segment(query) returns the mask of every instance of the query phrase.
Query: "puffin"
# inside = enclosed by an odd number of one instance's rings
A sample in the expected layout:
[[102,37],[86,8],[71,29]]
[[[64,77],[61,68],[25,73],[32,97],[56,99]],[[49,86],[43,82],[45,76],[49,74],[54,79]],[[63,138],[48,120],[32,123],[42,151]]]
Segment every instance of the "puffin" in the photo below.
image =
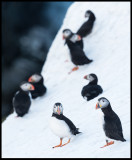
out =
[[101,109],[103,113],[103,118],[104,122],[103,125],[103,129],[105,133],[106,139],[106,145],[100,148],[103,148],[110,145],[114,144],[114,141],[110,141],[110,142],[107,140],[111,139],[120,141],[125,142],[126,140],[124,138],[122,130],[122,125],[120,119],[117,114],[113,111],[110,103],[109,100],[104,97],[100,97],[102,98],[99,98],[97,103],[96,105],[96,109],[102,108]]
[[95,15],[94,14],[91,10],[89,10],[85,12],[85,17],[88,17],[88,20],[82,24],[82,25],[77,32],[77,34],[81,36],[82,38],[85,37],[91,33],[93,28],[94,23],[96,19]]
[[35,99],[38,97],[43,96],[46,92],[47,89],[46,88],[43,83],[44,81],[44,80],[43,76],[39,73],[37,73],[33,74],[33,75],[29,77],[28,82],[29,82],[34,85],[35,89],[36,90],[31,91],[32,98]]
[[98,80],[97,75],[96,75],[92,73],[88,75],[86,75],[85,74],[84,79],[89,80],[89,81],[88,85],[84,86],[82,89],[81,94],[85,100],[86,99],[88,101],[95,98],[96,97],[103,92],[103,90],[101,86],[97,84],[98,82]]
[[[79,128],[76,128],[76,127],[71,120],[64,116],[63,113],[63,107],[61,103],[55,103],[53,107],[53,113],[50,120],[50,128],[54,134],[60,138],[60,144],[56,146],[53,147],[53,148],[65,146],[66,144],[70,143],[70,141],[71,137],[77,134],[81,133],[80,131],[79,133]],[[64,144],[62,144],[62,143],[63,138],[67,137],[68,137],[68,142]]]
[[67,40],[66,41],[66,45],[67,44],[70,51],[71,61],[77,66],[73,68],[69,74],[73,71],[77,70],[79,69],[78,65],[82,65],[91,63],[93,60],[88,59],[88,56],[87,58],[83,50],[83,49],[72,40],[71,36],[67,36],[69,35],[64,29],[63,31],[63,39]]
[[31,96],[30,91],[34,90],[36,88],[31,84],[30,83],[23,81],[25,82],[22,82],[20,86],[20,90],[16,92],[13,98],[12,105],[13,103],[13,107],[16,113],[17,113],[17,117],[23,117],[27,112],[28,114],[29,109],[31,105]]
[[[64,29],[63,32],[63,41],[64,39],[68,39],[68,38],[74,43],[82,49],[83,49],[83,41],[80,35],[77,34],[72,32],[70,29]],[[64,45],[68,42],[66,40]]]

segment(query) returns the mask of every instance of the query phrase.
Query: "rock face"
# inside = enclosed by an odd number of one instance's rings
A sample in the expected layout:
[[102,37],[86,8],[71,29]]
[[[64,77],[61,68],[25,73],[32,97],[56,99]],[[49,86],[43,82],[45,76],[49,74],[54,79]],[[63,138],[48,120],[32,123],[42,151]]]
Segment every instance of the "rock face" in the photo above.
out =
[[[2,117],[7,116],[12,110],[12,105],[11,101],[14,94],[18,88],[19,84],[24,80],[25,80],[32,74],[36,72],[41,72],[42,67],[45,61],[48,50],[59,27],[62,21],[67,8],[72,2],[67,2],[67,7],[63,4],[52,2],[22,2],[2,2]],[[51,17],[52,13],[55,16],[60,15],[57,21],[52,21],[53,18]],[[54,5],[54,10],[52,9]]]

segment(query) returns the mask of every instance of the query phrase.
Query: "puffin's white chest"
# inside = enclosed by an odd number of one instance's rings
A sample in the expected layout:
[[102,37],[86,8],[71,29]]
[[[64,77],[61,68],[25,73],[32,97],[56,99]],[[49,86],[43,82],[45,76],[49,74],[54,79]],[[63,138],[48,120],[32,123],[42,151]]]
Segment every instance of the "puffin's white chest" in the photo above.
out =
[[57,119],[58,118],[52,117],[51,116],[50,123],[50,127],[53,133],[61,138],[68,137],[70,138],[72,135],[70,131],[70,130],[69,126],[65,123],[65,121]]
[[104,113],[102,111],[100,112],[101,122],[101,123],[103,127],[105,123],[104,118]]

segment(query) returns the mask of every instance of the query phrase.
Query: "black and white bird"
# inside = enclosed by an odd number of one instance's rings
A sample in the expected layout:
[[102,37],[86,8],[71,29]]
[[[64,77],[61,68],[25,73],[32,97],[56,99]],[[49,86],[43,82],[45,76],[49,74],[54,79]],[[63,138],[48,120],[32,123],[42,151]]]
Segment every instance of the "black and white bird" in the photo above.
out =
[[88,36],[86,35],[90,34],[93,28],[94,23],[96,19],[96,18],[93,12],[89,10],[85,12],[85,17],[88,17],[88,20],[85,22],[83,24],[77,32],[76,34],[80,35],[82,38]]
[[92,73],[83,77],[85,78],[83,79],[89,80],[89,81],[88,85],[84,86],[82,89],[81,94],[83,97],[84,98],[88,101],[96,97],[103,92],[103,90],[101,86],[96,83],[98,83],[98,79],[96,75]]
[[68,34],[67,30],[65,30],[67,31],[63,30],[63,39],[67,40],[66,41],[66,45],[67,44],[70,51],[71,61],[77,66],[73,68],[72,71],[74,71],[78,69],[79,68],[78,65],[82,65],[91,63],[93,60],[88,59],[88,58],[85,54],[83,50],[80,46],[76,44],[74,40],[73,40],[71,36],[67,36],[71,33],[69,32]]
[[22,82],[22,84],[20,86],[20,90],[16,92],[15,96],[13,97],[13,101],[12,101],[15,112],[16,110],[17,116],[18,117],[23,117],[27,112],[28,114],[29,109],[31,105],[31,98],[30,91],[34,90],[35,89],[33,85],[27,82]]
[[35,89],[36,90],[31,91],[32,98],[34,99],[38,97],[43,96],[46,92],[47,89],[46,88],[43,83],[44,81],[43,76],[41,74],[37,73],[33,74],[28,80],[28,82],[29,82],[34,85]]
[[69,39],[70,40],[82,49],[83,49],[83,41],[80,35],[77,34],[72,32],[70,29],[64,29],[63,32],[63,39],[65,39],[65,45],[67,43],[67,39]]
[[[61,103],[55,103],[54,107],[53,108],[53,112],[52,116],[50,120],[50,127],[53,133],[59,137],[60,139],[60,144],[56,146],[52,147],[54,148],[57,147],[61,147],[69,143],[72,136],[78,134],[82,132],[79,132],[79,128],[75,128],[77,127],[74,125],[72,121],[63,115],[63,108]],[[67,137],[69,138],[68,142],[62,145],[62,142],[63,138],[64,138]]]
[[110,103],[106,98],[102,97],[103,98],[99,98],[97,103],[96,105],[96,109],[102,108],[101,109],[103,113],[103,121],[104,119],[103,125],[103,129],[105,133],[106,139],[106,145],[105,145],[102,147],[101,148],[105,147],[109,145],[114,144],[114,141],[112,141],[108,142],[108,139],[112,139],[122,141],[122,142],[127,141],[124,138],[122,130],[122,125],[120,119],[117,114],[113,111]]

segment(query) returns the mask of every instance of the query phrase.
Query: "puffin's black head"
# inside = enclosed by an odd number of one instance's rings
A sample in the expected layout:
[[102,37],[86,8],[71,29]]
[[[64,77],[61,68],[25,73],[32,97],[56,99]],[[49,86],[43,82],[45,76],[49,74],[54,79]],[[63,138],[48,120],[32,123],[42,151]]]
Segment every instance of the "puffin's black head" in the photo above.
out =
[[89,19],[89,17],[92,12],[89,10],[88,9],[85,13],[85,17],[88,17]]
[[35,87],[31,84],[28,82],[25,81],[20,84],[20,88],[24,91],[30,91],[35,89]]
[[33,74],[30,78],[29,76],[28,82],[38,83],[39,82],[42,80],[43,80],[43,78],[41,74],[40,73],[37,73]]
[[85,74],[84,79],[89,80],[89,82],[93,82],[94,81],[98,82],[98,79],[96,75],[92,73],[87,75],[86,76]]
[[104,97],[100,97],[102,98],[99,98],[97,104],[96,105],[96,109],[102,108],[100,109],[106,108],[110,106],[110,102]]
[[64,29],[63,32],[63,39],[69,39],[73,34],[71,30],[69,29]]
[[53,113],[58,115],[63,114],[63,108],[61,103],[55,103],[53,109]]

